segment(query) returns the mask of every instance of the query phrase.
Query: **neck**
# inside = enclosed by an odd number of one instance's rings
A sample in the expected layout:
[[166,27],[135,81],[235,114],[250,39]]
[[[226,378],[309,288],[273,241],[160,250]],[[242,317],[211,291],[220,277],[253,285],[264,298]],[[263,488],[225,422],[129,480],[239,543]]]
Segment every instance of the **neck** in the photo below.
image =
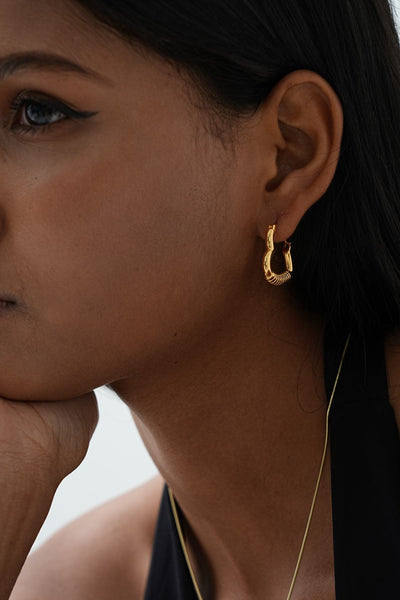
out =
[[[198,573],[208,572],[208,580],[203,582],[203,588],[213,586],[215,598],[217,588],[228,589],[234,582],[251,597],[257,597],[255,590],[267,587],[273,598],[273,590],[290,583],[296,562],[315,486],[323,448],[327,402],[324,389],[322,350],[323,327],[319,320],[305,314],[288,299],[285,305],[279,297],[279,309],[268,308],[268,319],[263,303],[255,302],[240,314],[234,314],[221,325],[217,334],[206,339],[169,370],[163,368],[161,377],[153,376],[152,383],[142,386],[136,381],[125,380],[114,387],[131,409],[143,439],[158,469],[171,488],[184,514],[188,538]],[[326,532],[330,522],[330,512],[317,507],[314,518],[315,531]],[[320,504],[330,505],[329,469],[326,469],[320,488]],[[309,531],[314,548],[322,545],[324,541]],[[319,554],[323,564],[329,562],[330,547]],[[265,582],[267,564],[273,565]]]

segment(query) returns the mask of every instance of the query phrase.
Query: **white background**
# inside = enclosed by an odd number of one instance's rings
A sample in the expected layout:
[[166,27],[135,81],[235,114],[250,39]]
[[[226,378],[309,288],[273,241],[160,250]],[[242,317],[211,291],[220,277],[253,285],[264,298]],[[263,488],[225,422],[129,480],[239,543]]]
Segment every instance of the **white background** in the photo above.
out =
[[[92,439],[87,456],[79,468],[62,482],[55,496],[52,507],[33,548],[35,548],[59,528],[77,516],[102,503],[136,486],[150,478],[157,472],[140,438],[128,409],[112,392],[105,388],[101,388],[95,391],[99,401],[100,417],[99,424]],[[397,14],[397,21],[399,24],[400,0],[394,0],[392,3]]]

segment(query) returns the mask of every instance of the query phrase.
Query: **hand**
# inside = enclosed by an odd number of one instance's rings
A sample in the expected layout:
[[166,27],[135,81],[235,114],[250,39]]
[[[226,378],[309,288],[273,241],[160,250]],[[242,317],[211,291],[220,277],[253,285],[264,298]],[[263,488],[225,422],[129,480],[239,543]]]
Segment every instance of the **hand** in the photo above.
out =
[[0,600],[8,599],[18,574],[48,512],[55,492],[62,479],[79,465],[85,455],[98,418],[97,404],[93,392],[71,400],[49,402],[16,402],[0,398],[0,532]]
[[24,477],[37,479],[55,490],[61,480],[78,466],[85,456],[90,439],[97,424],[98,416],[97,403],[93,392],[83,396],[68,400],[49,402],[28,402],[10,401],[0,397],[0,483],[8,470],[9,484],[14,477],[15,483],[19,487],[19,478]]

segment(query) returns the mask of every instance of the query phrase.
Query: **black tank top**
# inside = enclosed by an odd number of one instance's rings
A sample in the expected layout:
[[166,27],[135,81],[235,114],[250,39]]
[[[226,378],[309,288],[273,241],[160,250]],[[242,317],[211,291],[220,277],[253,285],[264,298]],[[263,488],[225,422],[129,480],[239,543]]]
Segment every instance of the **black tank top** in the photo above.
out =
[[[361,339],[352,336],[346,355],[333,402],[330,418],[330,436],[333,530],[336,600],[386,600],[400,598],[400,447],[399,434],[388,396],[385,362],[384,340],[379,338]],[[198,600],[195,592],[179,541],[166,486],[163,492],[154,541],[153,552],[144,600]],[[326,392],[329,399],[347,335],[326,327],[324,359]]]

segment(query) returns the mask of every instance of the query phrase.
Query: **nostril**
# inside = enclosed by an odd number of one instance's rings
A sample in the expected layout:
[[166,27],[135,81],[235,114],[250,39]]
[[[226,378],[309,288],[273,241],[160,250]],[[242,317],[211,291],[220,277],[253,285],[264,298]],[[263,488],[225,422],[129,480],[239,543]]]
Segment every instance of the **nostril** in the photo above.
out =
[[9,307],[11,305],[16,303],[13,302],[6,301],[4,300],[0,300],[0,309]]
[[17,304],[16,299],[7,294],[4,294],[0,293],[0,308],[5,308],[10,307]]

